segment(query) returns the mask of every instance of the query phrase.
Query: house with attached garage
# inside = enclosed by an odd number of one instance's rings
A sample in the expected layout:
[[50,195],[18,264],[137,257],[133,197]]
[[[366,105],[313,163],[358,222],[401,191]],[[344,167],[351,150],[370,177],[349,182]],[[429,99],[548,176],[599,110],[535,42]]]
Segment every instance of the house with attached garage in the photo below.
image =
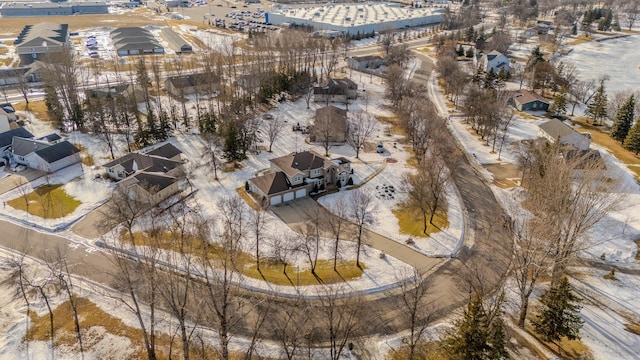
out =
[[118,187],[131,199],[141,203],[146,203],[150,205],[154,205],[164,200],[180,191],[178,178],[157,173],[150,173],[142,171],[137,173],[118,182]]
[[182,151],[170,143],[161,144],[144,149],[139,153],[130,153],[118,159],[103,165],[106,170],[107,175],[118,182],[117,186],[132,199],[154,205],[164,200],[180,191],[179,180],[183,165],[181,156]]
[[19,138],[30,139],[34,137],[29,131],[22,127],[18,127],[18,128],[0,133],[0,154],[7,160],[11,158],[11,154],[10,150],[14,138]]
[[384,64],[384,60],[382,57],[373,55],[369,55],[365,56],[352,56],[347,59],[347,64],[350,68],[358,70],[371,69],[376,69]]
[[46,140],[28,139],[14,136],[12,140],[11,149],[12,158],[15,163],[24,165],[31,168],[51,173],[67,167],[81,162],[80,150],[68,141],[56,142],[52,143]]
[[339,187],[346,185],[351,173],[350,161],[344,158],[332,159],[324,157],[313,151],[303,151],[270,160],[270,167],[264,175],[249,179],[246,185],[248,191],[264,206],[276,205],[308,196],[309,193]]

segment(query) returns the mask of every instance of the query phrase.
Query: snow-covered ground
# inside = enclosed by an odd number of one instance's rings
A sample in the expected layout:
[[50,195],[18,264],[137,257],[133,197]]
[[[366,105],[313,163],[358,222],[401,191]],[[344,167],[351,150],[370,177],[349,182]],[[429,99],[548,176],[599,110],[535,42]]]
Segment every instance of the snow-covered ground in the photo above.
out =
[[612,93],[625,90],[630,90],[634,91],[640,88],[640,59],[637,55],[637,51],[640,46],[640,35],[632,35],[632,36],[598,42],[592,41],[572,46],[573,51],[564,58],[570,63],[574,64],[579,72],[581,80],[593,79],[597,80],[605,76],[609,78],[605,85],[607,92]]

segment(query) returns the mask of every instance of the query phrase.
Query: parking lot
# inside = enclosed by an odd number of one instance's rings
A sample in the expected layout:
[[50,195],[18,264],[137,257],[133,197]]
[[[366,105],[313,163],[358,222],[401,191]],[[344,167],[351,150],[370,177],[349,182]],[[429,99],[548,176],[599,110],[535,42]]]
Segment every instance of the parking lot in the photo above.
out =
[[170,8],[171,11],[179,13],[193,21],[197,21],[214,26],[224,26],[229,29],[241,31],[247,31],[251,29],[258,31],[267,30],[277,30],[278,28],[274,26],[268,26],[264,23],[265,19],[264,13],[271,9],[272,3],[263,1],[258,4],[246,4],[242,1],[210,0],[211,1],[202,0],[205,4],[196,4],[192,7],[176,8]]

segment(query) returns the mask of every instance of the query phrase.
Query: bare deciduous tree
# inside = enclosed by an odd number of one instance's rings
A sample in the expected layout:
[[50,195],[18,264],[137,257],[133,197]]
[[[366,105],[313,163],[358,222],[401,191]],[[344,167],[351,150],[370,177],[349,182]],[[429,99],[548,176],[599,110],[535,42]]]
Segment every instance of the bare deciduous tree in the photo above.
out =
[[276,117],[269,121],[268,120],[267,131],[267,139],[269,143],[269,147],[268,152],[272,152],[272,147],[276,140],[281,137],[283,131],[285,127],[284,121],[280,120],[279,117]]
[[356,245],[356,265],[361,268],[360,257],[362,249],[362,244],[366,237],[366,227],[376,224],[375,211],[375,206],[373,203],[373,199],[370,194],[366,193],[360,189],[356,189],[351,192],[348,201],[348,217],[355,225],[356,229],[355,233]]
[[356,158],[359,158],[359,155],[365,144],[373,135],[377,129],[377,121],[369,114],[363,111],[359,111],[351,115],[347,122],[347,143],[353,148],[356,153]]

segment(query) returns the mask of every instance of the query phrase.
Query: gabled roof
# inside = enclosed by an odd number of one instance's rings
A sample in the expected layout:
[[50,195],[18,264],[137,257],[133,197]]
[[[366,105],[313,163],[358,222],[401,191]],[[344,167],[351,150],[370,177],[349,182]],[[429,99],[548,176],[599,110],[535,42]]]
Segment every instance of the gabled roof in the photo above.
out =
[[539,128],[546,132],[550,136],[555,139],[574,134],[578,134],[578,132],[558,119],[552,119],[539,125]]
[[62,139],[59,134],[55,133],[51,133],[53,134],[48,134],[48,135],[37,138],[36,140],[40,140],[49,142],[53,142]]
[[35,153],[48,163],[52,163],[56,161],[60,160],[80,152],[81,151],[68,141],[64,141],[50,146],[37,151]]
[[63,45],[67,38],[68,24],[58,24],[47,22],[44,22],[33,25],[27,25],[14,43],[19,47],[25,47],[42,46],[43,42],[47,42],[48,45]]
[[192,46],[178,34],[170,28],[163,28],[161,32],[162,37],[166,40],[170,48],[174,51],[178,53],[183,52],[192,52]]
[[265,194],[270,195],[276,194],[287,190],[291,188],[290,184],[286,175],[282,172],[275,172],[273,173],[269,173],[265,175],[249,179],[249,180]]
[[138,182],[137,184],[147,191],[160,191],[166,188],[175,183],[177,179],[173,177],[156,174],[145,172],[139,172],[133,176]]
[[14,155],[21,156],[26,156],[32,153],[45,148],[52,146],[47,142],[39,141],[32,139],[28,139],[14,136],[12,140],[11,148]]
[[526,90],[521,90],[517,92],[514,98],[514,101],[522,105],[523,104],[529,103],[537,100],[546,104],[550,104],[548,100],[534,93],[530,92]]
[[12,143],[14,137],[25,138],[33,138],[34,136],[29,131],[22,127],[18,127],[18,128],[7,131],[0,134],[0,147],[6,147]]
[[178,155],[182,154],[182,151],[180,150],[170,143],[167,143],[155,149],[148,152],[146,153],[149,155],[157,156],[163,158],[170,159]]
[[217,76],[210,76],[204,73],[199,73],[197,74],[192,74],[180,76],[176,76],[167,78],[167,81],[171,83],[177,89],[193,87],[197,86],[201,86],[209,84],[216,84],[219,79]]
[[[127,173],[131,173],[137,170],[143,170],[147,172],[158,172],[165,173],[181,165],[180,162],[159,157],[136,153],[130,153],[120,158],[103,165],[106,169],[117,165],[121,165]],[[134,169],[134,162],[137,168]]]
[[310,170],[320,168],[324,168],[332,165],[331,161],[325,158],[313,151],[302,151],[304,152],[294,153],[278,158],[270,160],[275,166],[284,172],[289,176],[293,176],[306,170]]

